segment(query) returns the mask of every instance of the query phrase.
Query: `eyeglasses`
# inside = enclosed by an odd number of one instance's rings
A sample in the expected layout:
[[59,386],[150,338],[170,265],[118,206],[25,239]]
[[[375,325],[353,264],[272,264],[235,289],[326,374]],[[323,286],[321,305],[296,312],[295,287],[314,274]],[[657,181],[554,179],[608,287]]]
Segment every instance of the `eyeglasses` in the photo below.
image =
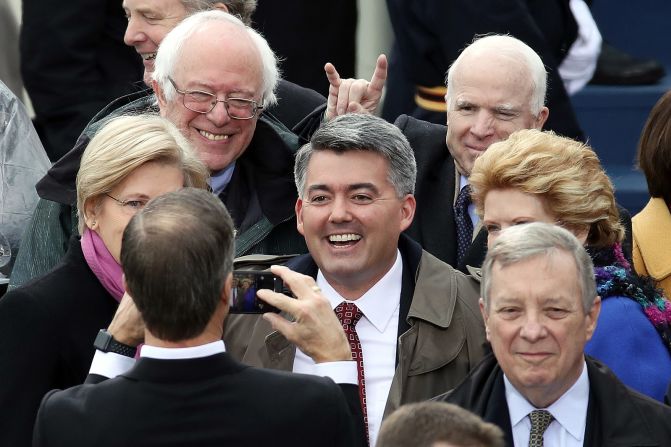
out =
[[135,214],[139,211],[143,209],[146,205],[148,201],[142,199],[128,200],[124,201],[114,197],[107,193],[104,193],[104,195],[118,203],[119,206],[121,206],[122,210],[128,214]]
[[222,102],[230,118],[238,120],[248,120],[254,118],[257,114],[258,110],[263,109],[256,101],[247,99],[239,98],[218,99],[217,96],[211,93],[196,90],[190,91],[184,91],[179,89],[172,78],[168,77],[168,79],[177,92],[183,96],[183,105],[188,109],[197,113],[206,114],[213,110],[216,106],[218,102]]

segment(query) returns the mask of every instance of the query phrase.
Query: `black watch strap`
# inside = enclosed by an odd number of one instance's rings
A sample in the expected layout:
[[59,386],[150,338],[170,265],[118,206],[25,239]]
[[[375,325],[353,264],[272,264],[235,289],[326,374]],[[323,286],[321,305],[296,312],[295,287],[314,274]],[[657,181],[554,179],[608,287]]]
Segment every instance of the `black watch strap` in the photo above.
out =
[[107,330],[101,329],[95,339],[93,344],[96,349],[102,352],[111,352],[130,357],[135,357],[137,348],[127,345],[117,341],[113,337]]

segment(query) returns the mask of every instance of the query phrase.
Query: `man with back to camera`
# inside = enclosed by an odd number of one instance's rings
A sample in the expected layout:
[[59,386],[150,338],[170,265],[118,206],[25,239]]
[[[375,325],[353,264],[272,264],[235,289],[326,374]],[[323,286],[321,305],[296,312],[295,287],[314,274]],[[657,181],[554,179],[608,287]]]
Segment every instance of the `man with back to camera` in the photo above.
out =
[[506,445],[515,446],[535,445],[553,447],[634,445],[667,446],[671,437],[671,409],[624,386],[606,366],[584,354],[584,347],[595,329],[600,308],[600,299],[597,295],[591,258],[577,239],[568,231],[556,225],[529,223],[504,230],[489,251],[483,267],[480,304],[493,354],[485,358],[456,389],[441,398],[471,411],[502,428],[506,437]]
[[[126,286],[146,324],[145,341],[140,358],[133,368],[115,379],[48,393],[42,402],[35,426],[33,446],[189,445],[234,445],[341,446],[362,445],[364,439],[356,385],[336,385],[329,379],[252,368],[234,361],[226,352],[221,340],[231,294],[234,235],[233,223],[222,203],[206,191],[186,188],[154,199],[133,218],[124,232],[121,254]],[[287,274],[284,279],[299,297],[310,292],[310,287],[299,274]],[[349,356],[347,341],[342,337],[332,343]],[[343,394],[353,396],[348,401]]]
[[[364,80],[340,79],[334,67],[329,65],[326,70],[331,87],[327,105],[322,96],[277,77],[277,61],[269,55],[265,39],[256,39],[259,53],[266,55],[255,69],[262,75],[263,91],[253,92],[262,97],[248,122],[236,122],[244,128],[256,127],[250,147],[262,149],[260,170],[266,174],[263,179],[249,178],[233,178],[232,185],[243,183],[239,186],[247,196],[259,186],[262,209],[246,209],[247,198],[236,205],[243,210],[234,210],[231,202],[225,202],[233,214],[237,227],[252,228],[266,217],[272,225],[262,225],[246,235],[239,233],[240,242],[237,254],[264,252],[269,253],[302,253],[306,249],[290,223],[287,235],[268,234],[268,232],[282,233],[280,222],[292,219],[295,194],[290,177],[294,153],[298,146],[297,136],[284,127],[291,127],[303,140],[319,125],[325,113],[327,119],[347,111],[373,110],[377,105],[386,76],[386,59],[380,58],[370,83]],[[122,114],[157,112],[156,97],[146,92],[121,98],[102,110],[85,130],[73,150],[57,162],[36,187],[41,199],[23,239],[22,246],[11,280],[10,289],[50,270],[62,257],[77,226],[76,214],[72,205],[75,201],[74,185],[81,155],[95,131],[110,118]],[[250,0],[125,0],[124,8],[129,21],[124,40],[142,56],[145,66],[145,81],[150,85],[159,45],[168,33],[189,15],[198,11],[216,9],[239,15],[248,25],[256,3]],[[226,41],[240,39],[245,42],[258,33],[248,29],[249,36],[224,32],[217,37],[223,40],[220,45],[209,45],[206,50],[198,48],[209,70],[236,70],[225,60],[234,44]],[[229,164],[229,171],[208,163],[213,175],[213,190],[223,193],[234,168]],[[223,126],[215,120],[208,129],[213,137],[220,138],[217,151],[233,152],[222,138],[231,133],[232,125]],[[199,89],[226,97],[231,91],[215,92],[212,85],[203,85]],[[198,151],[203,136],[186,134]],[[230,74],[218,76],[230,85]],[[163,90],[172,88],[163,78]],[[182,101],[177,94],[176,101]],[[205,73],[192,73],[199,76]]]

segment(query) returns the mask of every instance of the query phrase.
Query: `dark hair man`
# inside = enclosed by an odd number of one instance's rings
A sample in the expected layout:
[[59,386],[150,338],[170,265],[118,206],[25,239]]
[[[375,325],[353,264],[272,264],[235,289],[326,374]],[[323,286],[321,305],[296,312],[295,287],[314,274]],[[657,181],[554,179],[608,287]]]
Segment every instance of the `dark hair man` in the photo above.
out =
[[[299,198],[296,204],[298,230],[305,238],[310,253],[286,263],[289,268],[312,277],[330,305],[318,309],[301,306],[301,312],[291,312],[307,319],[330,321],[334,311],[342,316],[343,326],[351,341],[357,334],[353,354],[359,367],[354,376],[360,386],[372,446],[383,417],[404,403],[427,399],[458,384],[483,355],[483,323],[475,311],[476,285],[474,281],[435,258],[402,233],[412,223],[416,205],[414,195],[416,169],[413,151],[397,127],[371,115],[347,114],[324,124],[297,153],[294,171]],[[322,365],[314,365],[313,356],[292,346],[313,335],[297,331],[295,325],[276,315],[265,314],[264,318],[245,339],[240,339],[241,332],[230,333],[230,346],[247,346],[242,359],[250,364],[305,373],[320,373]],[[261,291],[258,296],[281,308],[301,305],[269,291]],[[328,337],[329,331],[324,327],[314,337]],[[276,273],[288,268],[275,268]],[[279,332],[274,333],[268,322]]]
[[429,401],[425,402],[403,405],[387,417],[382,426],[376,447],[504,447],[503,434],[500,428],[493,424],[484,422],[481,418],[466,410],[455,405],[442,402]]

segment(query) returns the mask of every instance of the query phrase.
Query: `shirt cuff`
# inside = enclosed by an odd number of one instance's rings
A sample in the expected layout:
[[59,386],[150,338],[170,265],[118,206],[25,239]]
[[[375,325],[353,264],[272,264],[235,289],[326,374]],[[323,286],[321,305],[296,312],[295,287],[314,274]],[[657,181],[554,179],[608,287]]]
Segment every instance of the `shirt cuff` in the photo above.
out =
[[315,375],[331,378],[336,384],[351,384],[358,385],[358,376],[356,362],[352,360],[350,361],[339,361],[319,363],[315,364]]
[[96,351],[90,367],[89,374],[94,374],[109,378],[113,378],[126,372],[134,366],[135,362],[134,358],[111,352],[106,353],[98,350]]

